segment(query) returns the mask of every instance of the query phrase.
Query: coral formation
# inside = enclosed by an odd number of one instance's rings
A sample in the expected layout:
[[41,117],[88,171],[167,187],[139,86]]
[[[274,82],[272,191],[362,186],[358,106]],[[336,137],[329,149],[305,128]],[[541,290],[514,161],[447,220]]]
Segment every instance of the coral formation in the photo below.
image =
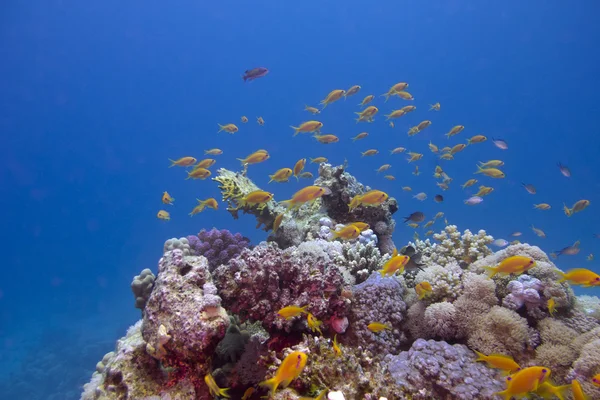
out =
[[150,269],[143,269],[139,275],[135,276],[131,284],[131,288],[135,298],[135,307],[139,309],[143,310],[150,296],[155,280],[155,276]]
[[497,372],[480,363],[476,363],[474,355],[466,346],[458,344],[453,345],[439,341],[418,339],[407,352],[403,352],[399,355],[388,355],[385,359],[387,369],[398,386],[402,387],[412,395],[411,399],[458,399],[465,400],[487,398],[491,399],[494,393],[500,391],[504,386],[501,378]]
[[192,255],[200,256],[204,256],[207,260],[211,271],[220,265],[225,264],[231,259],[240,254],[242,250],[249,246],[250,240],[239,233],[232,234],[229,230],[224,229],[220,230],[214,228],[208,231],[204,229],[199,232],[197,236],[191,235],[187,237],[190,247]]
[[189,256],[191,253],[189,242],[187,238],[183,237],[178,239],[174,238],[168,239],[164,244],[163,249],[163,253],[173,250],[177,249],[181,250],[184,256]]

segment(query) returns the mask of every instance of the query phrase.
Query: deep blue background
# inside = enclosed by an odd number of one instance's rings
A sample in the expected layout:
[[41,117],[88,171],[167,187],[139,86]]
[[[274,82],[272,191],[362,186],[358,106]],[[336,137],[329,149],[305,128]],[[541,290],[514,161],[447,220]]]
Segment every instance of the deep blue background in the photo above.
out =
[[[0,13],[0,206],[3,214],[0,296],[0,375],[13,392],[0,391],[0,398],[75,399],[99,359],[138,317],[128,284],[143,267],[155,268],[164,240],[215,226],[241,232],[257,243],[265,237],[249,216],[235,222],[223,209],[188,218],[197,197],[219,196],[212,181],[184,181],[185,171],[168,167],[167,159],[190,155],[200,158],[204,149],[218,147],[225,150],[215,167],[238,168],[237,158],[264,147],[272,154],[267,163],[250,167],[250,176],[264,186],[268,175],[302,157],[328,156],[334,164],[349,159],[350,171],[363,182],[399,198],[399,217],[420,209],[430,216],[441,209],[458,228],[485,229],[492,235],[505,238],[516,229],[525,233],[521,239],[551,252],[581,239],[582,254],[558,260],[562,269],[581,266],[598,270],[597,263],[584,261],[587,254],[599,252],[600,212],[598,103],[600,28],[596,21],[600,4],[594,1],[566,2],[378,1],[238,1],[116,2],[34,1],[3,3]],[[455,180],[440,206],[431,200],[438,191],[431,175],[438,162],[426,148],[430,140],[441,147],[480,133],[507,140],[511,149],[502,152],[489,142],[468,148],[455,160],[441,164]],[[361,94],[330,106],[318,117],[325,125],[323,132],[340,135],[342,142],[325,147],[307,136],[293,137],[290,127],[310,118],[303,105],[316,105],[331,90],[361,84]],[[471,177],[477,161],[504,159],[507,178],[500,182],[479,176],[480,183],[493,185],[497,190],[476,208],[461,204],[473,191],[465,192],[458,186]],[[383,115],[408,103],[395,98],[385,104],[379,95],[400,80],[409,82],[418,110],[388,126]],[[353,117],[357,102],[372,92],[381,111],[373,124],[355,124]],[[417,178],[403,155],[389,156],[389,150],[397,145],[425,153]],[[168,223],[155,219],[164,189],[177,198]],[[568,219],[561,211],[563,201],[570,205],[584,197],[593,203],[587,210]],[[244,84],[240,76],[245,69],[265,65],[271,71],[266,78]],[[303,184],[270,185],[278,200],[287,198]],[[409,127],[429,117],[434,125],[415,137],[405,135]],[[388,161],[397,180],[391,183],[376,175],[374,169]],[[217,133],[217,122],[241,125],[238,134]],[[395,238],[399,246],[412,237],[413,231],[399,225]],[[464,132],[449,141],[442,135],[457,123],[467,126]],[[571,167],[573,178],[563,178],[556,166],[558,160]],[[521,182],[536,184],[539,193],[532,197],[519,186]],[[533,202],[549,202],[554,208],[545,212],[532,210]],[[538,239],[530,230],[531,223],[547,231],[547,239]],[[360,158],[360,152],[373,147],[382,151],[378,157]],[[371,134],[367,140],[353,143],[348,139],[365,130]],[[410,197],[421,190],[430,196],[423,204]],[[429,104],[440,101],[440,113],[427,112]],[[263,128],[254,123],[257,115],[267,120]],[[243,114],[251,120],[246,126],[238,122]],[[405,184],[413,187],[413,194],[400,191]]]

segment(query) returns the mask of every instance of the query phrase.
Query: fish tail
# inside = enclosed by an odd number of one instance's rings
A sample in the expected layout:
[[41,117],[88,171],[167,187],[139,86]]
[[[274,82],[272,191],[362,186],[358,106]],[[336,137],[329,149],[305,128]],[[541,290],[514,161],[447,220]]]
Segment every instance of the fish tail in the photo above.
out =
[[300,131],[301,130],[297,127],[291,126],[290,127],[295,130],[295,132],[293,136],[296,136]]
[[230,398],[230,395],[227,393],[230,388],[220,388],[219,391],[219,396],[225,397],[226,398]]
[[478,361],[487,361],[487,356],[484,354],[476,350],[473,350],[476,354],[479,357],[475,360]]
[[218,133],[224,130],[224,126],[220,124],[218,124],[219,128],[220,128],[218,132]]
[[187,180],[191,179],[191,175],[188,171],[188,176],[184,179]]
[[512,396],[512,395],[508,390],[501,391],[503,392],[499,392],[493,393],[496,395],[503,396],[504,400],[510,400]]
[[471,139],[467,139],[467,145],[468,145],[472,144],[472,140]]
[[565,273],[559,270],[557,270],[557,272],[561,277],[557,282],[557,283],[561,283],[567,281],[567,277]]
[[496,268],[487,266],[484,266],[483,269],[488,273],[488,277],[491,278],[495,276],[498,272]]
[[279,385],[279,380],[275,377],[268,380],[259,383],[260,386],[266,387],[271,391],[269,392],[274,393]]
[[169,168],[174,166],[176,165],[176,161],[175,161],[171,159],[167,159],[171,162],[171,166],[170,164]]

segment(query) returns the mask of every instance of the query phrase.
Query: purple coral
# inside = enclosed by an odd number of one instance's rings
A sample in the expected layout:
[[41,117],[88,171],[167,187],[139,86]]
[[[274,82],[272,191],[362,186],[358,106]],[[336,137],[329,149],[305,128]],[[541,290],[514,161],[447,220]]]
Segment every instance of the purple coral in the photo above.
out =
[[[262,243],[251,250],[246,250],[237,257],[229,261],[228,265],[221,265],[213,271],[214,279],[225,306],[232,312],[240,315],[242,319],[260,320],[266,330],[283,329],[289,332],[294,324],[304,320],[300,318],[287,320],[279,317],[277,313],[281,308],[292,305],[305,306],[318,319],[327,323],[333,315],[339,318],[345,317],[350,301],[342,294],[350,292],[345,287],[341,271],[332,261],[329,255],[319,247],[319,241],[315,241],[313,246],[304,245],[299,248],[291,247],[282,251],[275,243]],[[323,240],[323,245],[329,243]]]
[[502,390],[504,385],[498,373],[481,363],[475,362],[475,356],[466,346],[458,344],[453,345],[440,341],[417,339],[409,351],[403,352],[396,356],[390,355],[386,356],[385,361],[387,368],[395,382],[412,395],[412,399],[433,399],[452,398],[470,400],[493,397],[493,393]]
[[193,255],[202,255],[208,259],[209,267],[211,271],[220,265],[225,264],[231,259],[240,254],[243,250],[249,246],[250,240],[239,233],[232,234],[228,229],[219,230],[214,228],[209,231],[204,229],[199,232],[197,236],[191,235],[187,237]]
[[[377,271],[372,273],[367,280],[353,287],[353,299],[351,309],[349,334],[352,341],[375,352],[388,352],[397,353],[405,339],[404,333],[400,329],[406,310],[406,305],[403,300],[404,288],[395,277],[384,277]],[[384,323],[393,329],[377,333],[372,332],[366,327],[372,322]]]
[[503,306],[515,310],[519,310],[524,304],[528,309],[535,308],[544,303],[540,296],[539,291],[543,289],[543,284],[540,280],[529,275],[523,274],[516,280],[510,281],[506,289],[511,292],[503,299]]

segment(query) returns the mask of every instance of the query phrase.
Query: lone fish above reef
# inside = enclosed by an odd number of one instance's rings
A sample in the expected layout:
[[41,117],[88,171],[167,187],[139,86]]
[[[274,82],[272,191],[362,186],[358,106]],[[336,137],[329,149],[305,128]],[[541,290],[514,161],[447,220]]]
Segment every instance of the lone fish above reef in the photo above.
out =
[[257,67],[259,68],[255,68],[248,70],[245,71],[243,76],[244,82],[249,81],[262,77],[263,77],[270,71],[266,68],[262,67]]

